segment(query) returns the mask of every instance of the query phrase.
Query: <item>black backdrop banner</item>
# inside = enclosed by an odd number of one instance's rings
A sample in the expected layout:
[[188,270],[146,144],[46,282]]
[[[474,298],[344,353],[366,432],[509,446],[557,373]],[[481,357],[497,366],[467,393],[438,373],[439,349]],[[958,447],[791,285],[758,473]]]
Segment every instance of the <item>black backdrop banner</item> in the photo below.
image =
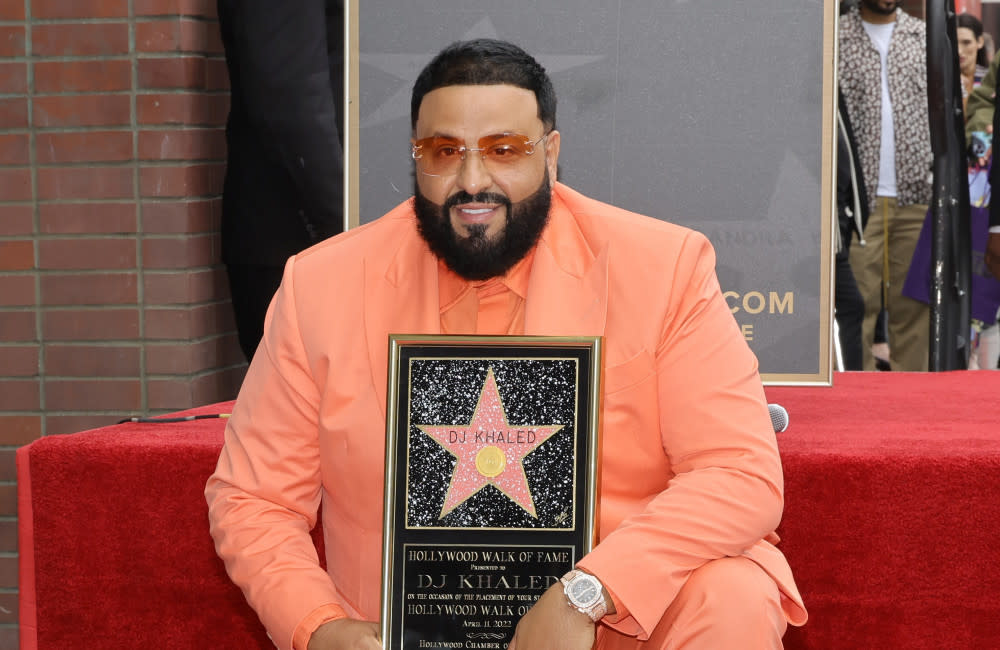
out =
[[487,36],[515,42],[536,57],[549,72],[558,96],[558,124],[562,137],[558,179],[592,198],[704,232],[716,249],[718,277],[727,302],[768,383],[829,383],[832,379],[832,300],[835,109],[834,65],[837,0],[670,0],[635,0],[621,4],[598,0],[514,0],[505,4],[489,0],[348,0],[349,124],[346,134],[349,216],[352,226],[371,222],[413,194],[409,109],[411,86],[420,69],[444,46],[454,41]]

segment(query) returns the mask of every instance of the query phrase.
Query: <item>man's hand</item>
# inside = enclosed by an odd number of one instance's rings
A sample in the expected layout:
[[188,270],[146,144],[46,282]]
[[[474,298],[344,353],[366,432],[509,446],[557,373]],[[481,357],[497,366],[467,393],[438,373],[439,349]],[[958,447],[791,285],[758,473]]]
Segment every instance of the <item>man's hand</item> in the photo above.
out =
[[989,232],[985,253],[985,262],[987,267],[997,279],[1000,279],[1000,233],[994,232]]
[[551,586],[521,619],[516,628],[514,637],[507,650],[590,650],[595,642],[596,627],[589,617],[570,606],[561,583],[557,582]]
[[342,618],[322,624],[312,635],[308,644],[308,650],[384,650],[378,638],[378,625],[374,623],[346,618]]

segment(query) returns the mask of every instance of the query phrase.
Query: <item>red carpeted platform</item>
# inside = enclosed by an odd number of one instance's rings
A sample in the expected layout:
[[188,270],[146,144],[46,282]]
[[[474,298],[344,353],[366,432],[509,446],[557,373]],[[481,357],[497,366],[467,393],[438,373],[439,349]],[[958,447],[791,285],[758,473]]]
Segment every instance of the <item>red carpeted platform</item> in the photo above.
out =
[[786,634],[786,648],[1000,649],[1000,371],[934,373],[837,373],[833,388],[768,387],[767,398],[788,408],[791,426],[779,436],[786,481],[786,509],[779,533],[811,615],[806,626]]
[[[806,626],[787,633],[786,648],[861,649],[1000,648],[1000,373],[960,372],[935,374],[863,373],[837,374],[834,387],[768,387],[768,398],[789,410],[791,425],[779,438],[786,474],[786,512],[779,532],[812,616]],[[43,438],[18,451],[21,648],[86,648],[90,650],[153,647],[163,650],[273,648],[239,591],[229,583],[207,533],[207,511],[201,492],[221,447],[221,419],[172,424],[129,424],[70,435]],[[194,412],[225,412],[230,404],[218,404]]]

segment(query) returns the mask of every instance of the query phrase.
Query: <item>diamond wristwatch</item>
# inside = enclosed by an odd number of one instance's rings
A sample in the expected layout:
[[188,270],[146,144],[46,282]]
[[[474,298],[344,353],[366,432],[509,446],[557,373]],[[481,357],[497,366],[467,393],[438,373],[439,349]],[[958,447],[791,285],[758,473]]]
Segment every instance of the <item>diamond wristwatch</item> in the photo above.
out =
[[599,621],[607,612],[607,606],[603,594],[603,585],[596,577],[590,574],[574,569],[565,574],[560,580],[564,587],[564,592],[571,606],[590,617],[595,622]]

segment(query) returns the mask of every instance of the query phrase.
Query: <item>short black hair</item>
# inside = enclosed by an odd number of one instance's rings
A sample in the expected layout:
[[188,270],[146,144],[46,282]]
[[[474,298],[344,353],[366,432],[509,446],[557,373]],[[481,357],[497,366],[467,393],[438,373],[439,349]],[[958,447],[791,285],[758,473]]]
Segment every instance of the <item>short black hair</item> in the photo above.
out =
[[420,107],[425,95],[438,88],[456,85],[510,85],[533,91],[538,105],[538,116],[548,132],[556,127],[556,95],[550,79],[543,66],[534,58],[518,46],[505,41],[484,38],[452,43],[435,56],[423,69],[414,83],[411,99],[411,130],[415,128]]

